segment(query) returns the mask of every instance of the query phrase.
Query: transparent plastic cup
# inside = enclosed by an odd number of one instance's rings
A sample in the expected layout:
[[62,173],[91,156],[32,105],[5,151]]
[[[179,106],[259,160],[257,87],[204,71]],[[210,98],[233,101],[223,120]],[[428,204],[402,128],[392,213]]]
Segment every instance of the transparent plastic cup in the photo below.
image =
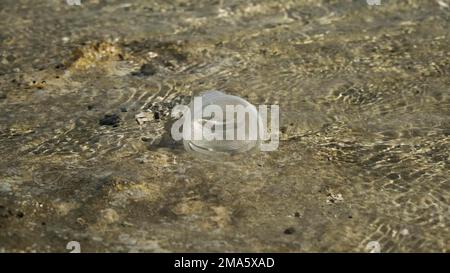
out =
[[[237,96],[229,95],[219,91],[214,90],[201,94],[202,101],[202,105],[201,109],[194,109],[194,103],[190,103],[191,117],[191,129],[192,133],[202,133],[202,139],[183,139],[183,143],[187,151],[210,155],[213,154],[232,154],[245,152],[257,149],[260,143],[262,124],[256,107],[247,101]],[[224,118],[221,120],[214,120],[209,117],[204,117],[203,112],[208,105],[215,105],[222,109]],[[226,119],[227,106],[239,106],[244,107],[247,111],[244,118],[238,119],[236,114],[233,119]],[[208,123],[214,127],[214,133],[223,135],[223,139],[216,139],[208,140],[203,135],[203,127]],[[238,138],[237,133],[239,129],[246,133],[240,135],[242,138]],[[251,120],[256,121],[257,126],[251,126],[250,123]],[[232,138],[227,138],[227,134],[231,132],[235,136]]]

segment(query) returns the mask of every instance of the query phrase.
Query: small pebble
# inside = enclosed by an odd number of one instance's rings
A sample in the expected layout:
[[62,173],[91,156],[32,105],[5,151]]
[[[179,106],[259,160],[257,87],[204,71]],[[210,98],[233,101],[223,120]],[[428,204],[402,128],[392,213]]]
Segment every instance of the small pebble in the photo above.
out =
[[293,227],[289,227],[291,228],[286,228],[288,229],[284,230],[284,234],[289,235],[293,234],[294,232],[295,234],[295,229]]
[[106,114],[101,120],[100,118],[99,124],[101,125],[105,125],[110,126],[117,127],[120,121],[120,117],[116,114]]
[[401,230],[400,233],[401,235],[406,236],[410,234],[408,229],[404,228],[406,229]]
[[150,76],[155,74],[156,73],[156,69],[152,64],[148,63],[144,64],[143,64],[140,69],[140,74],[144,76]]

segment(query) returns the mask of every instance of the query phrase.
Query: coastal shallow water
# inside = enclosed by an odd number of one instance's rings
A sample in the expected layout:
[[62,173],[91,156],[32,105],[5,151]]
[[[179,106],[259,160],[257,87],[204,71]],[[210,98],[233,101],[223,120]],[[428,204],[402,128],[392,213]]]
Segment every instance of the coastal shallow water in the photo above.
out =
[[[450,10],[447,1],[381,1],[381,6],[370,6],[364,1],[183,1],[81,1],[83,6],[71,6],[62,1],[32,1],[2,0],[0,6],[0,252],[68,252],[65,245],[70,241],[80,241],[82,251],[107,252],[174,252],[183,251],[206,252],[228,251],[315,252],[320,251],[369,252],[375,241],[383,252],[448,252],[450,245],[450,167]],[[242,97],[254,104],[279,104],[280,110],[281,140],[277,151],[234,155],[221,161],[208,161],[186,152],[181,144],[170,138],[171,110],[177,103],[187,103],[192,96],[213,88]]]

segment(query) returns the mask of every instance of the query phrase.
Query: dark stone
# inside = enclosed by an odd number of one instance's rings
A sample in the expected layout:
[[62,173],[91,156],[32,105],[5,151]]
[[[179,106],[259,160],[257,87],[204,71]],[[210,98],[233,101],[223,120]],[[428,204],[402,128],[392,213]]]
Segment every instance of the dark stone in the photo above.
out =
[[399,174],[395,173],[391,173],[387,175],[387,178],[394,180],[396,180],[400,178]]
[[152,64],[148,63],[144,64],[143,64],[140,69],[140,74],[144,76],[150,76],[155,74],[156,73],[156,69]]
[[181,62],[185,62],[187,59],[187,58],[186,54],[180,53],[176,52],[178,53],[174,53],[173,56],[177,61]]
[[7,62],[14,62],[16,58],[12,55],[9,55],[5,58],[9,61]]
[[0,206],[0,217],[5,218],[7,218],[13,215],[12,211],[1,205]]
[[6,99],[7,98],[6,94],[1,94],[0,92],[0,100]]
[[106,114],[101,120],[100,118],[99,124],[101,125],[105,125],[110,126],[117,127],[120,121],[120,117],[116,114]]
[[127,108],[125,107],[121,107],[120,110],[122,112],[128,112]]
[[286,228],[288,229],[284,230],[284,234],[289,235],[293,234],[294,232],[295,234],[295,229],[293,227],[289,227],[291,228]]

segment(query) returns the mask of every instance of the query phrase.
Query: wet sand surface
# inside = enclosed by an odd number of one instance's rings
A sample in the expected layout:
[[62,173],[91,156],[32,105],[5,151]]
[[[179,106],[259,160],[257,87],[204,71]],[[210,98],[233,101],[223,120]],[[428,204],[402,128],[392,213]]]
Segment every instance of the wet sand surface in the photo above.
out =
[[[70,241],[80,241],[82,252],[215,252],[219,251],[270,252],[369,252],[378,243],[382,252],[449,252],[450,242],[450,155],[450,1],[381,1],[381,6],[370,6],[364,1],[82,1],[82,6],[70,6],[64,1],[30,1],[2,0],[0,9],[0,252],[68,252],[65,245]],[[181,144],[170,140],[171,109],[203,91],[216,89],[245,98],[253,104],[279,104],[280,110],[281,142],[277,151],[236,155],[222,160],[208,161],[186,152]]]

